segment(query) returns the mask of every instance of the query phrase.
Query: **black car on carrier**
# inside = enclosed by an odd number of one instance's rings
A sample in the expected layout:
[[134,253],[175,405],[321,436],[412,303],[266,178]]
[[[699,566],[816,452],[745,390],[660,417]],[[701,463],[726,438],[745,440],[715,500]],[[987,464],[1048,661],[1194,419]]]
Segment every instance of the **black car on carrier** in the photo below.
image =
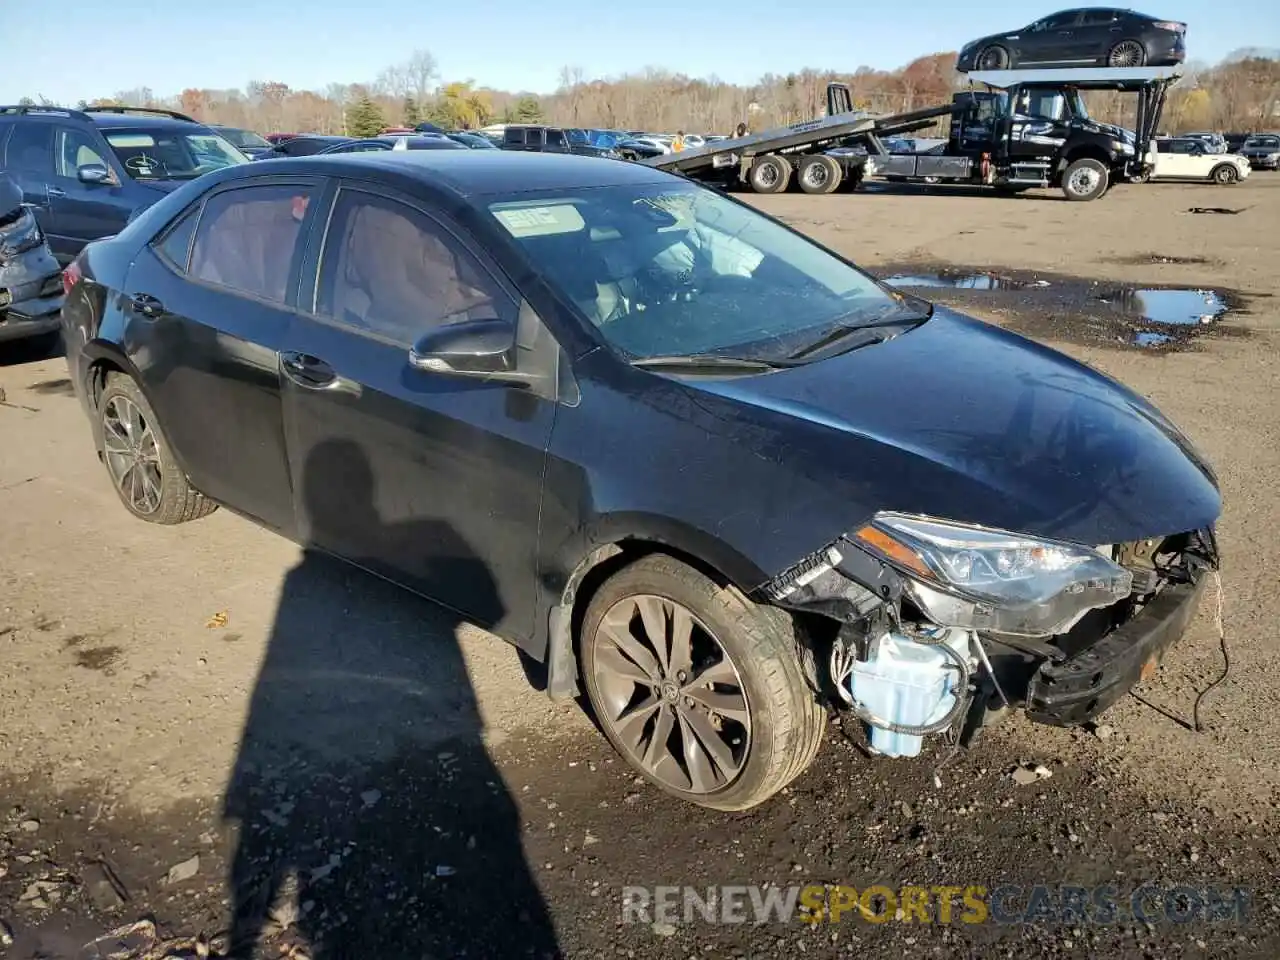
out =
[[1056,13],[1038,20],[1021,29],[982,37],[967,44],[959,51],[957,71],[1060,67],[1132,67],[1177,65],[1185,61],[1186,23],[1155,18],[1129,9],[1111,8],[1077,8]]

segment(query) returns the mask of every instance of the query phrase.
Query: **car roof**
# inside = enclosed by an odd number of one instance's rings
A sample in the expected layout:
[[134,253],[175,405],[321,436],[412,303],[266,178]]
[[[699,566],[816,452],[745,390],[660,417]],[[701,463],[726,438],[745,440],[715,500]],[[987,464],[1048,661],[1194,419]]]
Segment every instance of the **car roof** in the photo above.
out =
[[206,125],[193,121],[180,120],[172,117],[130,113],[101,113],[89,112],[88,115],[99,127],[110,128],[151,129],[181,129],[194,130],[207,129]]
[[494,151],[459,150],[391,151],[287,158],[228,168],[223,172],[228,180],[270,172],[359,177],[382,173],[392,180],[409,181],[447,191],[463,198],[488,194],[563,189],[588,189],[606,186],[661,183],[683,179],[661,171],[624,161],[574,155]]

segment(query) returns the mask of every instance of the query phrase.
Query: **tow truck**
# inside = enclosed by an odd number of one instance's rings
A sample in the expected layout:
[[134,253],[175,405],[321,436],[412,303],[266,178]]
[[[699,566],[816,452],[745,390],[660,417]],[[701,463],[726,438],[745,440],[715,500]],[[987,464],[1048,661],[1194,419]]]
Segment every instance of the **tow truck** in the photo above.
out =
[[[841,188],[855,189],[867,175],[984,185],[1009,194],[1036,187],[1060,187],[1069,200],[1084,201],[1100,198],[1115,181],[1144,181],[1155,164],[1154,142],[1169,87],[1181,76],[1178,67],[973,71],[968,76],[971,86],[985,87],[956,93],[949,103],[882,117],[855,109],[846,83],[828,83],[826,117],[636,161],[723,185],[744,184],[759,193],[781,193],[794,183],[803,193],[826,194]],[[1096,121],[1088,116],[1081,91],[1114,90],[1137,94],[1135,131]],[[933,126],[945,117],[951,118],[946,150],[922,154],[890,153],[882,140]]]
[[[1069,201],[1089,201],[1100,197],[1117,181],[1141,182],[1149,176],[1155,164],[1155,139],[1169,87],[1180,77],[1178,67],[974,71],[967,75],[971,84],[986,88],[955,93],[950,104],[881,119],[862,135],[880,176],[984,185],[1005,192],[1019,192],[1034,187],[1059,187]],[[889,154],[880,138],[950,115],[950,129],[945,151],[926,154]],[[1137,94],[1135,130],[1131,131],[1090,118],[1080,93],[1092,90],[1112,90]]]

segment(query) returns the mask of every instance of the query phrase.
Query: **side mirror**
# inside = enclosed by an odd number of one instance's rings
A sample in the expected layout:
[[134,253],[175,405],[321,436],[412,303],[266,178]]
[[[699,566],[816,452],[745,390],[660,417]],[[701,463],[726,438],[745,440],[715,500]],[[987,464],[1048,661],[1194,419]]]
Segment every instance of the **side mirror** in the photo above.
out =
[[80,166],[77,170],[77,177],[80,182],[88,184],[101,184],[109,182],[112,178],[111,172],[105,165],[97,163],[90,163]]
[[427,332],[415,343],[409,354],[409,362],[414,368],[428,372],[502,380],[508,382],[524,382],[526,378],[515,371],[515,330],[509,322],[498,319],[479,319],[442,325]]

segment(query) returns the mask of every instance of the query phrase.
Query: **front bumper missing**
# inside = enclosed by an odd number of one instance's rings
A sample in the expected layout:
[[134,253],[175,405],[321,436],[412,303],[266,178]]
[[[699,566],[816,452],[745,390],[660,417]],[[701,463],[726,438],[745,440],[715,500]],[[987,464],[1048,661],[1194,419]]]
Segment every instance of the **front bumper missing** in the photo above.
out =
[[1043,663],[1032,677],[1026,694],[1026,713],[1033,721],[1058,726],[1075,726],[1094,719],[1132,689],[1135,684],[1153,674],[1165,652],[1183,636],[1199,605],[1208,577],[1202,575],[1193,583],[1171,584],[1162,591],[1136,616],[1093,645],[1065,660]]

